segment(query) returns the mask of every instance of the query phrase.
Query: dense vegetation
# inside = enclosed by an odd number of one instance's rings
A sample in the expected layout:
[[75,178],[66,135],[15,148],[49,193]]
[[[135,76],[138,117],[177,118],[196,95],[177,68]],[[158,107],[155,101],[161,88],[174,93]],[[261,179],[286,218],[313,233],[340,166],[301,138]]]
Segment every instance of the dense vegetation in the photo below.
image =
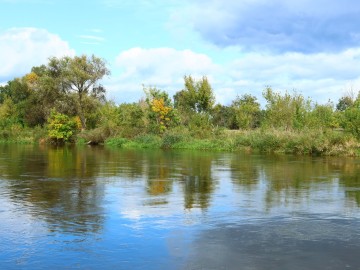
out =
[[184,87],[171,98],[168,93],[154,87],[144,87],[144,95],[137,103],[123,103],[118,105],[105,99],[105,88],[98,82],[110,73],[103,60],[94,56],[84,56],[74,57],[50,58],[48,64],[33,68],[25,76],[11,80],[4,86],[0,86],[0,141],[33,142],[62,144],[67,142],[90,143],[101,143],[122,147],[180,148],[197,149],[234,150],[239,149],[306,154],[341,155],[359,155],[360,123],[360,97],[344,96],[336,103],[318,104],[296,92],[282,94],[274,91],[269,87],[264,90],[263,95],[266,101],[265,108],[261,107],[256,97],[250,94],[244,94],[238,97],[228,106],[216,103],[212,88],[206,76],[197,80],[190,76],[184,76]]

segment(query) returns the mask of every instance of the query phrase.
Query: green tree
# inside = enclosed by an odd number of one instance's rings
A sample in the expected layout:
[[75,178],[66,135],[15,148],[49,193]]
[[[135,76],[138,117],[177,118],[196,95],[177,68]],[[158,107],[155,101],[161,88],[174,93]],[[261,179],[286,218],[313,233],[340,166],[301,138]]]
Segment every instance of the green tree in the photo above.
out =
[[107,103],[107,105],[101,107],[101,112],[102,116],[101,125],[107,124],[111,129],[111,130],[115,131],[117,136],[128,138],[132,138],[144,132],[146,128],[145,117],[145,112],[138,103],[122,103],[118,106],[114,105],[116,104]]
[[10,95],[15,102],[19,112],[19,116],[22,122],[28,126],[33,127],[38,125],[43,126],[46,122],[52,109],[56,109],[59,113],[65,113],[72,116],[77,114],[77,96],[72,93],[66,93],[62,76],[61,70],[48,65],[48,66],[43,65],[41,66],[32,68],[31,72],[20,78],[15,82],[10,82],[7,91],[9,97]]
[[184,89],[180,91],[175,94],[174,99],[175,108],[179,110],[182,124],[183,124],[189,128],[195,137],[196,136],[205,137],[212,133],[213,127],[213,118],[212,116],[215,99],[212,88],[208,80],[205,76],[198,80],[193,79],[191,76],[184,76]]
[[257,101],[256,97],[248,94],[245,94],[240,97],[238,97],[233,101],[231,106],[233,118],[232,125],[233,128],[250,129],[258,127],[260,123],[260,116],[261,114],[260,105]]
[[29,97],[30,93],[30,90],[24,78],[16,78],[8,82],[9,88],[9,92],[8,94],[15,104],[17,104],[25,100]]
[[[25,78],[16,78],[10,81],[4,86],[0,88],[0,103],[6,102],[4,101],[10,98],[13,104],[14,104],[17,118],[16,120],[19,124],[24,125],[24,120],[26,112],[25,112],[27,104],[27,100],[31,94],[31,91],[29,87]],[[15,115],[13,115],[12,118],[13,120]]]
[[[50,115],[52,109],[56,109],[59,113],[74,114],[74,108],[70,108],[70,104],[74,103],[72,98],[65,94],[59,86],[60,80],[57,78],[52,77],[50,70],[44,70],[43,66],[39,67],[33,67],[32,70],[36,70],[40,73],[31,72],[23,77],[30,90],[30,94],[27,99],[24,108],[24,121],[26,125],[33,127],[38,125],[42,126],[46,123],[47,119]],[[42,69],[42,72],[38,71]]]
[[202,77],[202,79],[196,81],[190,76],[185,76],[184,79],[185,85],[185,89],[182,90],[175,94],[174,99],[175,103],[175,107],[180,109],[184,111],[191,111],[197,113],[210,113],[213,107],[215,102],[215,98],[213,92],[213,90],[206,76]]
[[317,129],[321,128],[326,129],[331,128],[335,128],[339,126],[339,121],[338,116],[334,110],[334,107],[332,103],[328,102],[328,103],[323,105],[317,104],[315,104],[315,105],[311,112],[310,112],[307,126],[311,128],[315,128]]
[[16,106],[13,101],[10,97],[5,97],[5,98],[2,104],[0,104],[0,127],[3,128],[8,128],[10,125],[15,123],[18,122],[18,113],[17,111]]
[[77,106],[77,112],[81,121],[82,129],[86,129],[86,109],[89,100],[85,98],[89,96],[96,99],[103,99],[105,89],[97,83],[106,75],[110,75],[110,72],[106,66],[105,61],[93,55],[90,57],[83,55],[82,56],[68,57],[64,57],[60,59],[55,58],[51,58],[48,65],[48,72],[52,78],[58,81],[58,85],[64,92],[71,93],[76,93],[75,98]]
[[311,99],[306,99],[300,94],[295,93],[292,95],[287,92],[282,95],[279,93],[275,92],[269,87],[262,93],[267,102],[264,123],[265,126],[269,126],[275,128],[282,128],[287,130],[292,129],[300,129],[306,126],[307,116],[311,109]]
[[222,105],[220,104],[216,104],[218,105],[215,105],[212,112],[212,117],[213,115],[212,121],[215,126],[227,128],[232,128],[232,120],[233,112],[231,107]]
[[349,107],[345,110],[343,114],[342,125],[344,129],[352,134],[359,139],[360,139],[360,98],[358,97],[354,102],[352,106]]
[[10,92],[11,92],[9,84],[9,81],[6,85],[2,86],[0,86],[0,104],[2,104],[6,98],[10,97],[11,96]]
[[354,104],[354,100],[349,96],[344,96],[340,98],[336,106],[336,110],[340,111],[344,111],[348,108],[352,106]]

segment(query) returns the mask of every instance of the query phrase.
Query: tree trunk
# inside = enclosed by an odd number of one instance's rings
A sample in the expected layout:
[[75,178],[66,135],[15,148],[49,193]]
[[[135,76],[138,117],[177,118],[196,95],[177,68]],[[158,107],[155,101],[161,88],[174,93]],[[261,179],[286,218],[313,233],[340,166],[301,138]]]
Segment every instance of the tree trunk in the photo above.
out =
[[82,128],[82,131],[86,130],[86,119],[83,112],[82,94],[82,93],[83,92],[79,91],[79,105],[78,112]]

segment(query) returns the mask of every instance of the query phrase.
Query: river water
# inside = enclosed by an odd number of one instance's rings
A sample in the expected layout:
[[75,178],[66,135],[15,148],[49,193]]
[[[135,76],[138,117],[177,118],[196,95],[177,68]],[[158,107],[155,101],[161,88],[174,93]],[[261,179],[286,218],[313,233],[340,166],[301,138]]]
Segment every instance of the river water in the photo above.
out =
[[109,149],[102,147],[74,147],[54,148],[38,146],[0,145],[0,269],[347,269],[360,269],[360,159],[308,157],[211,152]]

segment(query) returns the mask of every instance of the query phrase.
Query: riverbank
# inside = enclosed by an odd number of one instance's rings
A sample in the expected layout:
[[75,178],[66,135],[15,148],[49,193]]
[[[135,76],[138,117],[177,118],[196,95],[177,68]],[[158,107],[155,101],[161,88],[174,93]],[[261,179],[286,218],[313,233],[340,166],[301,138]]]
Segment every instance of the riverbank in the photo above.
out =
[[[181,129],[173,129],[175,130],[165,132],[162,136],[150,134],[141,134],[132,138],[128,138],[112,136],[96,143],[103,144],[109,147],[116,147],[130,149],[148,148],[155,149],[181,149],[200,150],[223,151],[245,151],[249,152],[254,151],[264,153],[279,153],[303,155],[344,156],[360,156],[360,143],[351,135],[342,131],[332,130],[324,130],[289,131],[270,129],[258,129],[245,131],[235,130],[217,130],[208,134],[202,138],[196,137],[189,131]],[[32,144],[43,143],[50,143],[46,138],[46,130],[40,128],[30,129],[23,129],[19,128],[15,130],[0,131],[0,143]],[[89,142],[81,133],[76,136],[72,142],[81,145]]]
[[248,131],[234,131],[226,130],[217,135],[211,136],[210,138],[198,139],[193,138],[186,134],[171,132],[165,134],[161,137],[153,135],[142,135],[130,140],[125,138],[110,138],[105,141],[105,145],[124,148],[152,148],[175,149],[209,150],[222,151],[256,151],[266,153],[279,153],[303,155],[345,156],[360,156],[360,143],[353,137],[340,131],[329,130],[325,132],[321,131],[309,130],[304,132],[269,130],[262,130],[261,129]]

